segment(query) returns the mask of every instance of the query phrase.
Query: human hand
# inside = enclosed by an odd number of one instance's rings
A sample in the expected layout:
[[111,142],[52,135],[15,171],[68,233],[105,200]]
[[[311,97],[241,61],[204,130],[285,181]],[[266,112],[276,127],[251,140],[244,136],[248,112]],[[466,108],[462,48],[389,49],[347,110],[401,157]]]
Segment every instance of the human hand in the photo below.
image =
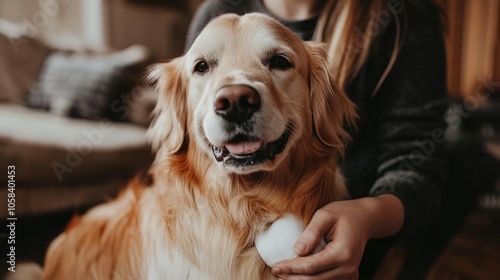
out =
[[[272,273],[282,279],[358,279],[359,275],[358,269],[367,241],[371,238],[379,237],[396,233],[401,226],[404,219],[404,211],[400,202],[397,198],[391,195],[381,198],[365,198],[353,200],[333,202],[318,210],[295,245],[294,251],[300,256],[294,259],[281,262],[273,266]],[[328,243],[322,251],[312,255],[307,256],[316,246],[321,238],[325,238]],[[387,229],[379,230],[386,225]]]

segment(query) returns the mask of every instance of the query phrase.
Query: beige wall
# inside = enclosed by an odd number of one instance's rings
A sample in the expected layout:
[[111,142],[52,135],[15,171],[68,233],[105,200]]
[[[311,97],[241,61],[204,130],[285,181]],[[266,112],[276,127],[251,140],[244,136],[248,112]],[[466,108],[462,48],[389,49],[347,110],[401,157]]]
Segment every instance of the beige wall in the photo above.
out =
[[0,0],[0,18],[19,23],[28,34],[45,40],[59,47],[75,49],[88,49],[101,50],[110,48],[115,49],[121,49],[134,44],[141,44],[147,46],[155,56],[161,59],[168,59],[182,54],[187,29],[191,16],[192,10],[183,11],[166,7],[130,4],[123,0]]
[[[68,44],[75,44],[82,45],[84,40],[83,35],[81,0],[63,0],[46,2],[37,0],[0,0],[0,17],[13,22],[20,23],[27,34],[33,36],[51,41],[56,37],[60,40],[64,40]],[[51,3],[48,5],[40,5],[40,3]]]
[[108,37],[110,45],[116,48],[122,48],[138,42],[149,47],[155,56],[164,59],[171,58],[182,55],[186,38],[187,30],[191,17],[189,12],[154,6],[129,4],[119,0],[106,1],[109,35]]

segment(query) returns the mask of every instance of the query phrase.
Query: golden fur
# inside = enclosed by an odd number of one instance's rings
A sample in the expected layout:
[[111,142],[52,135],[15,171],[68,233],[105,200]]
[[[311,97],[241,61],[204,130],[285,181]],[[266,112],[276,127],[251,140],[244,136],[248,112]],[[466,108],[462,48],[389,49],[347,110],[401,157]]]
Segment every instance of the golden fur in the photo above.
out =
[[[279,217],[287,213],[292,213],[307,223],[318,208],[345,195],[343,183],[336,164],[349,137],[343,126],[356,118],[354,106],[334,82],[328,70],[326,49],[320,44],[306,44],[283,26],[265,15],[250,14],[245,16],[225,15],[211,22],[199,36],[187,54],[168,63],[156,65],[151,72],[152,79],[157,81],[160,97],[155,111],[156,119],[150,129],[151,144],[157,151],[157,157],[149,172],[154,181],[149,187],[136,178],[115,200],[92,209],[82,217],[72,221],[66,230],[51,245],[47,253],[43,276],[45,280],[72,279],[78,280],[105,279],[275,279],[254,248],[254,236]],[[293,128],[287,146],[274,160],[248,167],[229,167],[215,161],[210,149],[210,128],[218,129],[219,119],[211,113],[213,94],[221,85],[250,84],[260,92],[263,104],[258,116],[259,130],[268,131],[262,138],[270,141],[289,122]],[[286,71],[271,71],[261,56],[271,53],[285,54],[294,66]],[[193,72],[193,66],[202,57],[210,66],[210,70],[203,75]]]

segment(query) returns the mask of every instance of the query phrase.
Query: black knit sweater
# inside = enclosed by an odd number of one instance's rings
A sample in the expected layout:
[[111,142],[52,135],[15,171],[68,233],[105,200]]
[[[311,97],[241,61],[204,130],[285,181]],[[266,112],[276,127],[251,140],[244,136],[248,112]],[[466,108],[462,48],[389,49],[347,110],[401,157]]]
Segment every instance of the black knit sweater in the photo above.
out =
[[[360,118],[352,143],[348,148],[342,168],[347,180],[347,185],[352,198],[375,196],[388,193],[396,195],[403,203],[405,211],[405,223],[399,235],[407,238],[415,234],[432,220],[439,210],[441,190],[445,183],[446,165],[440,154],[441,147],[444,141],[445,124],[443,116],[446,109],[445,60],[444,44],[438,15],[430,7],[401,0],[397,15],[403,23],[403,43],[398,57],[389,74],[376,94],[372,96],[375,87],[389,61],[394,45],[395,21],[380,22],[381,29],[371,50],[370,56],[364,66],[345,89],[352,101],[356,102]],[[273,16],[259,0],[209,0],[204,2],[196,14],[190,27],[187,43],[188,49],[197,35],[210,20],[223,13],[232,13],[243,14],[251,12],[260,12]],[[311,40],[317,20],[317,16],[308,20],[296,22],[279,20],[303,39]]]

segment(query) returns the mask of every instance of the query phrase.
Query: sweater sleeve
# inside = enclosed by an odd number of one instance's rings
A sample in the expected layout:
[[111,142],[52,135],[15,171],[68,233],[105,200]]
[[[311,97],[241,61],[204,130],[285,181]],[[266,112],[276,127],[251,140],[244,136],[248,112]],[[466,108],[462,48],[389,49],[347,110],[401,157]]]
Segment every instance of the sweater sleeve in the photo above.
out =
[[377,122],[377,177],[369,195],[393,194],[400,198],[404,206],[405,218],[403,227],[399,235],[403,237],[411,236],[427,225],[437,214],[439,210],[441,191],[446,182],[446,165],[441,152],[444,141],[445,124],[444,115],[446,108],[446,78],[444,45],[441,30],[435,19],[427,15],[410,16],[405,38],[397,60],[373,101],[378,103]]

